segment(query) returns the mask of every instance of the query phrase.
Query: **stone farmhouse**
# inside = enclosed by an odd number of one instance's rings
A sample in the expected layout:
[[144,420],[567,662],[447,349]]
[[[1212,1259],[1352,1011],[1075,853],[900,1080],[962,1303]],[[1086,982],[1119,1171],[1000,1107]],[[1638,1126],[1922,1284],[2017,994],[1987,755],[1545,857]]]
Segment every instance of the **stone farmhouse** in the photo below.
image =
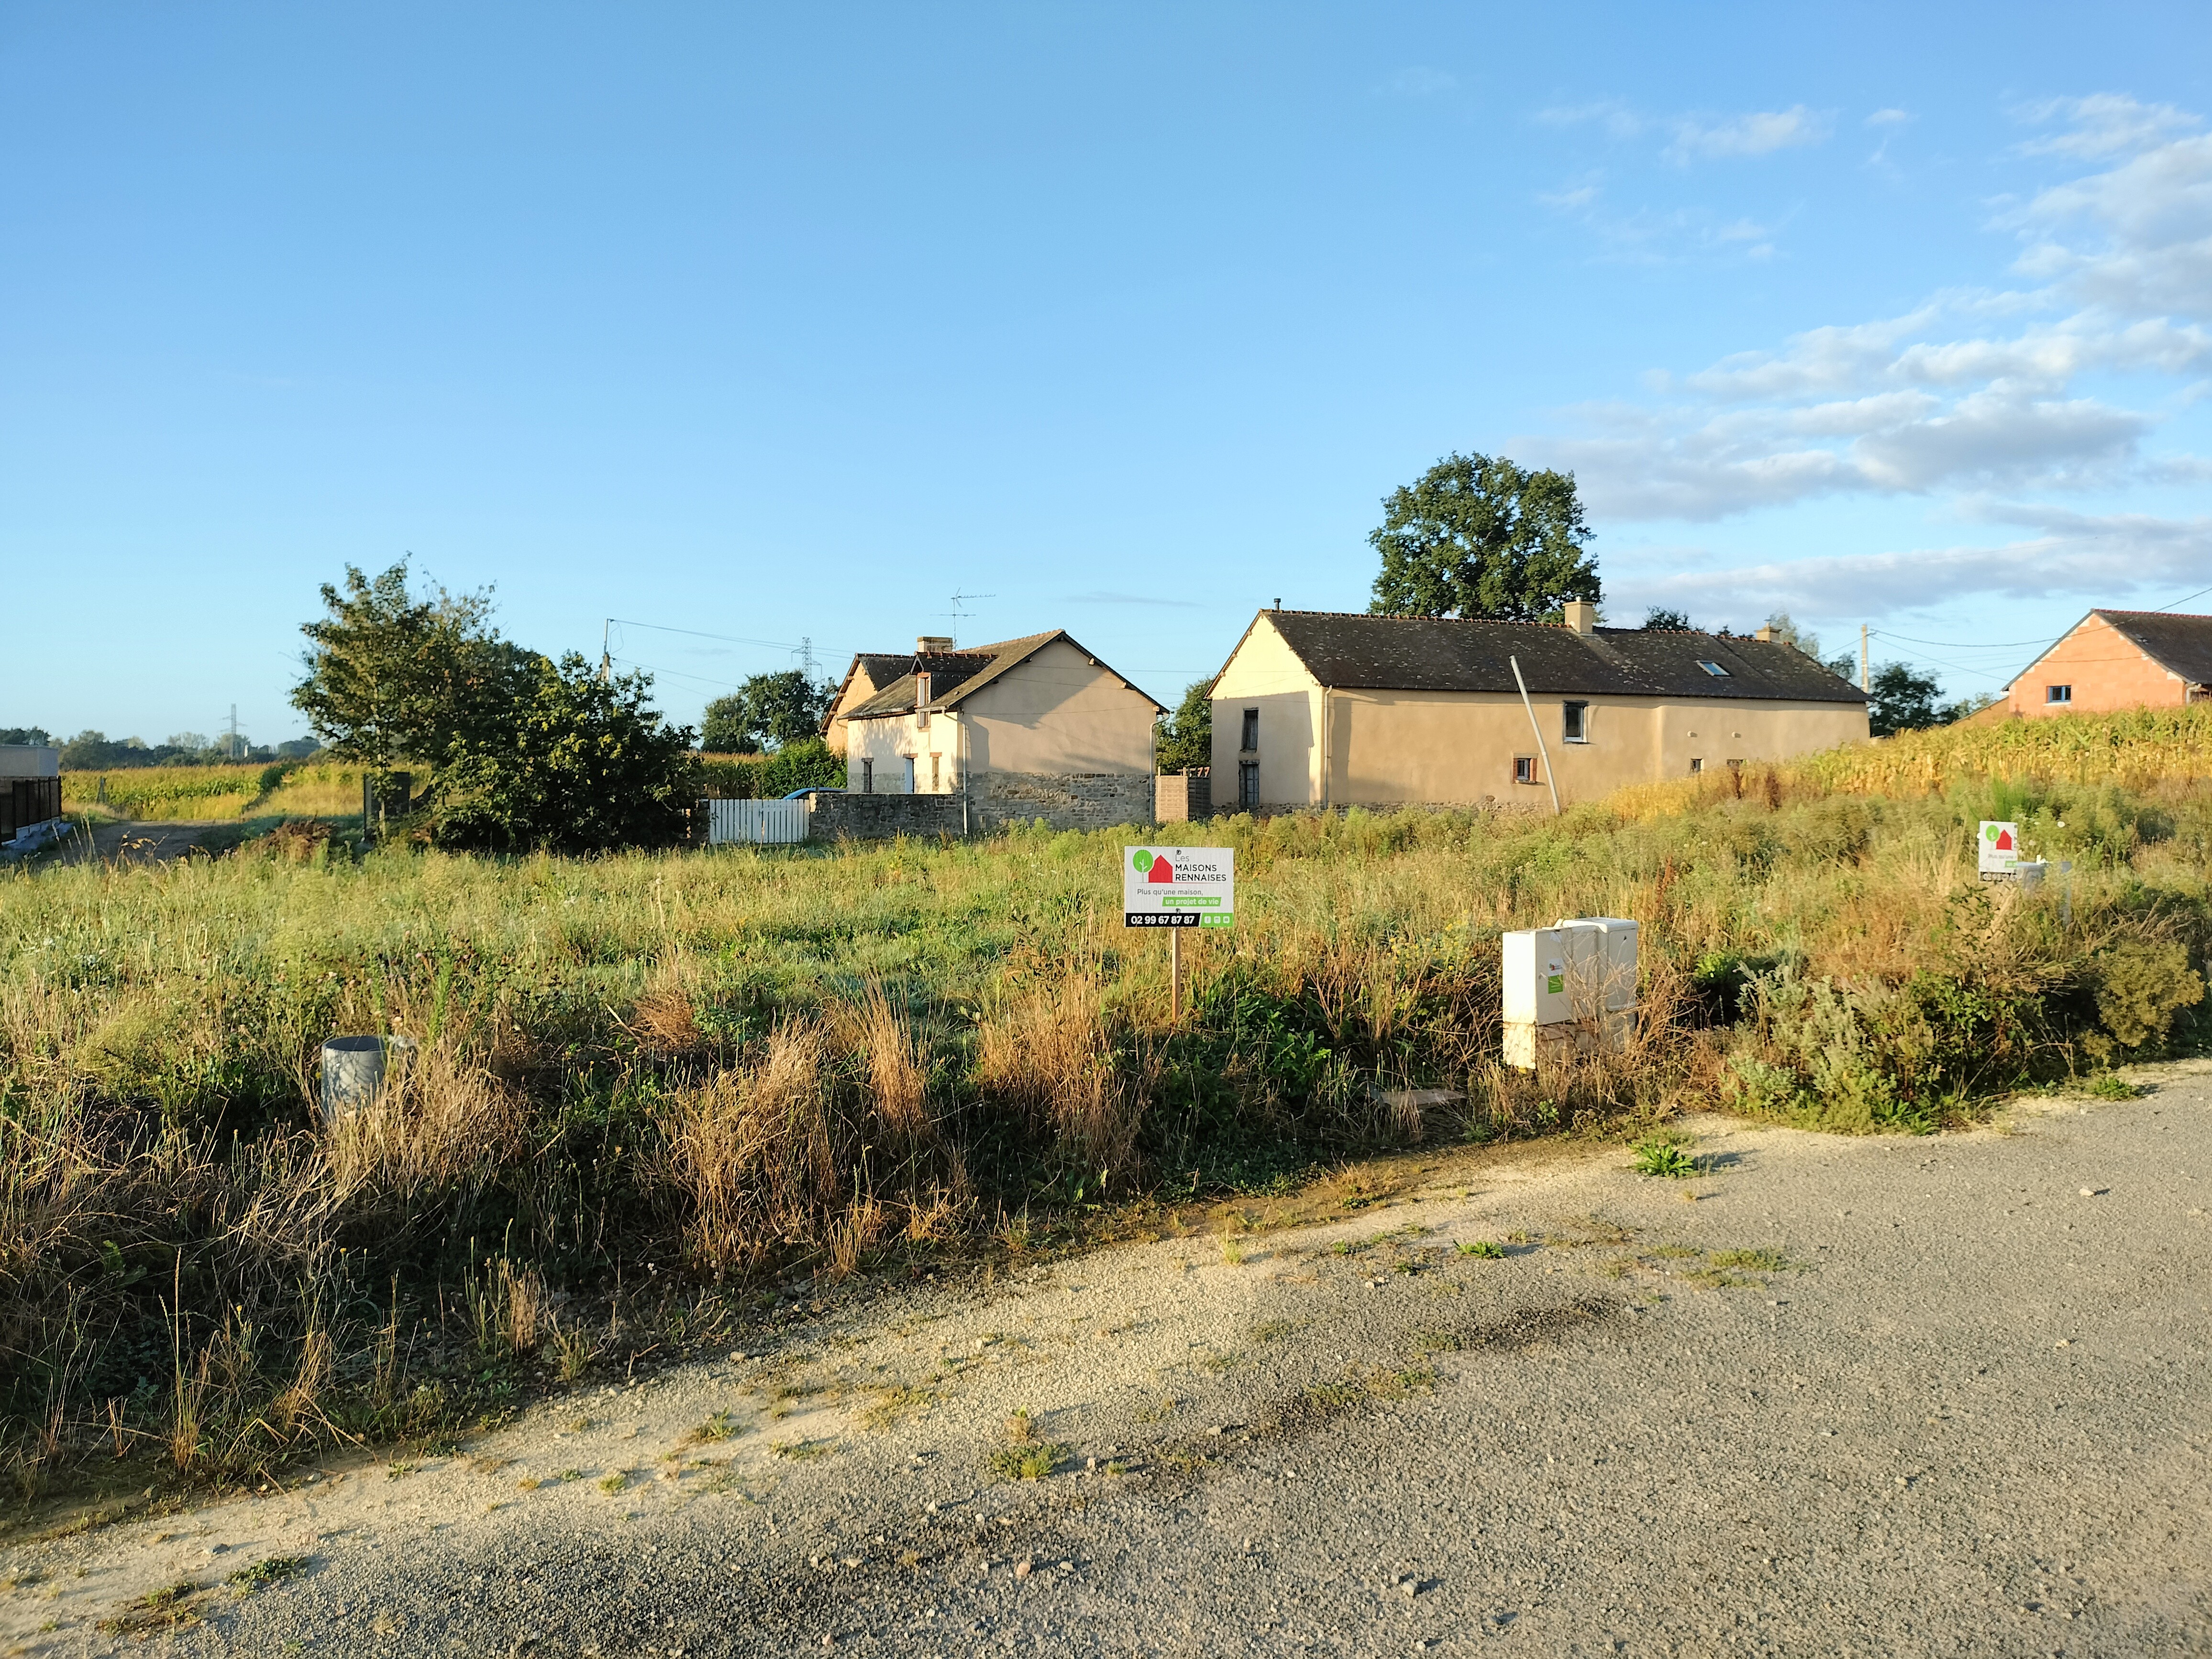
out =
[[1594,605],[1569,603],[1565,626],[1270,610],[1258,613],[1220,672],[1212,692],[1212,783],[1213,811],[1494,803],[1549,807],[1553,784],[1562,804],[1595,799],[1622,785],[1780,759],[1869,736],[1867,699],[1860,689],[1789,644],[1770,638],[1598,627]]
[[2212,696],[2212,616],[2094,609],[2022,671],[2007,688],[2005,698],[1977,719],[2036,718],[2075,712],[2103,712],[2136,707],[2179,707]]
[[855,658],[824,722],[824,739],[847,757],[847,791],[857,794],[931,794],[962,798],[963,829],[984,830],[1010,821],[1041,820],[1057,828],[1087,828],[1152,821],[1154,727],[1163,707],[1060,629],[994,644],[957,648],[948,636],[921,636],[912,654],[866,653]]

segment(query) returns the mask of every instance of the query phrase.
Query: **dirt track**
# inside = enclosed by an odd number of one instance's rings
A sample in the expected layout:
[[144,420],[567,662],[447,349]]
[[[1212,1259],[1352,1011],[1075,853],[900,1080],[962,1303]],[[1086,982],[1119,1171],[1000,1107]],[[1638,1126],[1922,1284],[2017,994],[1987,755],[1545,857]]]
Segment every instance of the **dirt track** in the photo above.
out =
[[[1993,1129],[1934,1139],[1839,1139],[1711,1120],[1694,1126],[1718,1172],[1689,1183],[1635,1178],[1619,1150],[1454,1154],[1427,1161],[1405,1202],[1245,1240],[1170,1239],[1042,1267],[991,1287],[896,1289],[775,1336],[775,1350],[588,1394],[415,1471],[360,1468],[273,1495],[15,1550],[0,1642],[13,1652],[86,1654],[119,1645],[93,1626],[157,1586],[189,1579],[185,1628],[148,1638],[182,1654],[780,1654],[827,1647],[871,1654],[1676,1653],[2136,1655],[2212,1650],[2212,1067],[2197,1066],[2131,1103],[2033,1103]],[[1006,1481],[987,1469],[1017,1410],[1064,1452],[1048,1479]],[[248,1593],[221,1582],[244,1565],[302,1557],[296,1577]]]
[[62,863],[75,864],[94,860],[132,864],[167,862],[204,849],[203,842],[213,833],[234,842],[240,832],[237,820],[170,820],[103,823],[92,826],[89,842],[82,828],[74,832],[55,855]]

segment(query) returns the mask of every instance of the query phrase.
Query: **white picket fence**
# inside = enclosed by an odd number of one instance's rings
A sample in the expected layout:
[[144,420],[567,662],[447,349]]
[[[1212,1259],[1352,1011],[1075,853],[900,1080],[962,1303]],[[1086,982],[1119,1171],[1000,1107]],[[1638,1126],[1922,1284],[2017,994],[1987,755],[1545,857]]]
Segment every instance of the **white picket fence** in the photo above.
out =
[[798,843],[808,839],[807,801],[802,799],[749,800],[708,799],[709,844],[744,843],[763,844]]

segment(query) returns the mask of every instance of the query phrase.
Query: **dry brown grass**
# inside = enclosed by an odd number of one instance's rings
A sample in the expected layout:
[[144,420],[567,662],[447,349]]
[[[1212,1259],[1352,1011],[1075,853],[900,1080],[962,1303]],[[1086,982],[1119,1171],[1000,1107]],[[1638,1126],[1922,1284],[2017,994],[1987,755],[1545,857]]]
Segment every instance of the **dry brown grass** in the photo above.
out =
[[1116,1064],[1102,964],[1088,949],[1059,963],[1058,971],[1032,962],[978,1029],[977,1082],[1001,1100],[1037,1121],[1075,1168],[1098,1171],[1108,1182],[1133,1174],[1146,1095],[1145,1078]]

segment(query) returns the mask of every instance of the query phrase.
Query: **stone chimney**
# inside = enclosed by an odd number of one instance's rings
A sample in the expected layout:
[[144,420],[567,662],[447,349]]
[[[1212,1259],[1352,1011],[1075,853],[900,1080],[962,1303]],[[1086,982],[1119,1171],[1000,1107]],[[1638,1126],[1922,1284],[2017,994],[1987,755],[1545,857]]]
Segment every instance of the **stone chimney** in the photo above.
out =
[[918,655],[949,653],[955,649],[955,641],[951,636],[923,635],[916,639],[916,652]]
[[1587,637],[1593,635],[1597,623],[1597,606],[1589,601],[1569,600],[1564,605],[1564,621],[1566,628],[1578,635]]
[[1755,630],[1754,637],[1760,641],[1772,642],[1776,636],[1775,629],[1770,625],[1763,625]]

